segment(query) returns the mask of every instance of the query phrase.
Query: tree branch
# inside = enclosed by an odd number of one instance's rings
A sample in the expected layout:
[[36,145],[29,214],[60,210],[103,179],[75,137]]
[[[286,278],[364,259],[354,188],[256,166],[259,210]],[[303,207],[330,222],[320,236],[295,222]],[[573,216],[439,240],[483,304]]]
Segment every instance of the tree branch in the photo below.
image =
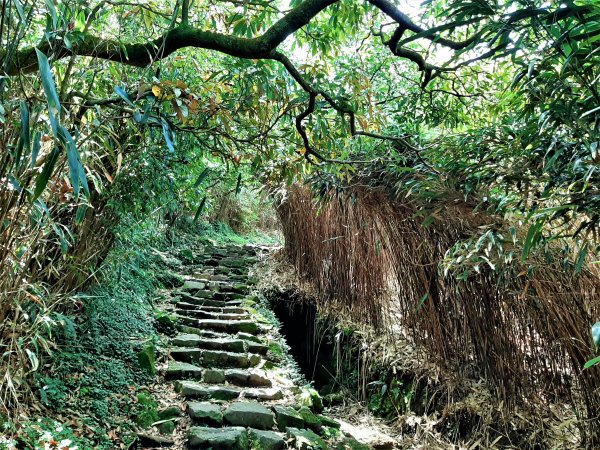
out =
[[[245,38],[192,28],[184,23],[161,36],[147,43],[125,44],[115,40],[101,38],[85,33],[80,40],[72,44],[70,49],[65,46],[63,39],[57,38],[50,39],[39,45],[38,49],[55,60],[74,55],[79,56],[88,56],[108,60],[139,67],[145,67],[157,60],[164,58],[181,48],[192,47],[214,50],[237,57],[249,59],[258,59],[269,58],[272,51],[278,47],[286,38],[304,26],[315,16],[339,0],[305,0],[270,27],[263,35],[253,38]],[[14,62],[5,74],[12,76],[22,73],[35,72],[38,68],[35,46],[15,52]],[[2,49],[0,53],[0,61],[4,58],[6,50]]]

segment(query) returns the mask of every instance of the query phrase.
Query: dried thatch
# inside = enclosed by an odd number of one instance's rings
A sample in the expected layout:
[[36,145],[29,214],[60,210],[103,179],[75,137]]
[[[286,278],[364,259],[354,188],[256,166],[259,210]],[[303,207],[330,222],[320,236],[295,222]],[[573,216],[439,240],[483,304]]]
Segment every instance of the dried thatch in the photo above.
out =
[[441,273],[440,266],[446,252],[457,241],[476,234],[478,227],[495,222],[494,218],[474,211],[469,205],[456,201],[437,207],[438,220],[426,228],[416,215],[418,208],[414,204],[392,198],[382,189],[355,188],[349,196],[337,196],[325,203],[317,203],[311,190],[294,185],[278,209],[283,228],[286,253],[302,276],[315,286],[323,300],[342,304],[355,319],[367,321],[383,330],[402,330],[434,356],[441,365],[457,372],[474,371],[487,380],[493,392],[505,401],[505,405],[526,404],[535,408],[558,401],[571,403],[586,420],[581,421],[583,437],[590,443],[600,436],[600,427],[596,418],[600,410],[600,369],[581,369],[594,351],[588,328],[599,317],[600,295],[600,276],[588,270],[576,275],[563,269],[559,262],[541,261],[530,271],[517,260],[501,272],[487,270],[461,281]]

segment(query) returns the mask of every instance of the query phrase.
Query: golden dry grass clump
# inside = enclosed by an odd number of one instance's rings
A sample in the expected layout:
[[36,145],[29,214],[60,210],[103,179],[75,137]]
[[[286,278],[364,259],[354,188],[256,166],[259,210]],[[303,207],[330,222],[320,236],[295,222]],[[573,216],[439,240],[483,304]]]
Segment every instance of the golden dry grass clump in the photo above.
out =
[[589,421],[600,413],[600,368],[583,369],[583,365],[594,353],[589,327],[600,317],[600,276],[590,268],[577,274],[563,267],[561,258],[547,259],[547,255],[532,256],[525,262],[515,259],[494,270],[481,268],[462,281],[441,269],[447,251],[457,242],[477,234],[480,227],[492,225],[502,227],[497,218],[474,210],[472,206],[458,200],[435,206],[437,220],[424,227],[418,204],[392,197],[384,188],[355,188],[343,195],[333,195],[325,202],[318,202],[309,187],[292,186],[278,208],[285,239],[285,251],[303,279],[310,281],[319,293],[321,301],[341,304],[355,320],[367,322],[386,332],[401,330],[434,357],[439,364],[458,373],[473,371],[487,380],[493,393],[501,398],[507,406],[529,404],[533,409],[556,402],[566,402],[573,405],[584,419],[581,429],[588,441],[599,427],[597,421]]

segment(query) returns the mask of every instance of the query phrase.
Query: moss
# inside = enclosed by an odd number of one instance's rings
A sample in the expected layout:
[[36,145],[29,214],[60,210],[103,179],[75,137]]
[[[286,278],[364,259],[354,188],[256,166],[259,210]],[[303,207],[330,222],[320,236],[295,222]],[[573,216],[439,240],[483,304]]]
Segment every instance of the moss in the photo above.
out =
[[141,392],[137,394],[137,411],[135,417],[135,422],[140,426],[144,428],[150,427],[153,423],[159,421],[158,411],[157,409],[158,405],[157,403],[150,393],[145,392]]
[[137,353],[138,361],[142,369],[149,374],[153,376],[156,372],[155,359],[155,348],[153,344],[146,344],[142,350]]

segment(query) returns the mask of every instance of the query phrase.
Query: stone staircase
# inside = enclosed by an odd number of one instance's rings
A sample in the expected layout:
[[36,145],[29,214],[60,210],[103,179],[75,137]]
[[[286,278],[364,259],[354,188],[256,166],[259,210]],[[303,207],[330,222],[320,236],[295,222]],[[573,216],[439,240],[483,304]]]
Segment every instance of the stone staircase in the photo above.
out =
[[189,449],[235,449],[274,450],[289,448],[308,449],[349,448],[368,448],[355,441],[352,446],[344,444],[352,440],[340,432],[338,422],[319,414],[319,405],[301,406],[298,398],[301,391],[293,380],[294,376],[282,360],[281,338],[276,327],[265,318],[264,307],[252,292],[253,280],[248,277],[248,268],[257,261],[257,255],[266,249],[260,247],[231,245],[222,247],[206,247],[202,261],[187,278],[184,285],[173,293],[177,334],[170,339],[169,362],[163,373],[165,379],[173,383],[177,393],[185,399],[189,417],[186,440]]

